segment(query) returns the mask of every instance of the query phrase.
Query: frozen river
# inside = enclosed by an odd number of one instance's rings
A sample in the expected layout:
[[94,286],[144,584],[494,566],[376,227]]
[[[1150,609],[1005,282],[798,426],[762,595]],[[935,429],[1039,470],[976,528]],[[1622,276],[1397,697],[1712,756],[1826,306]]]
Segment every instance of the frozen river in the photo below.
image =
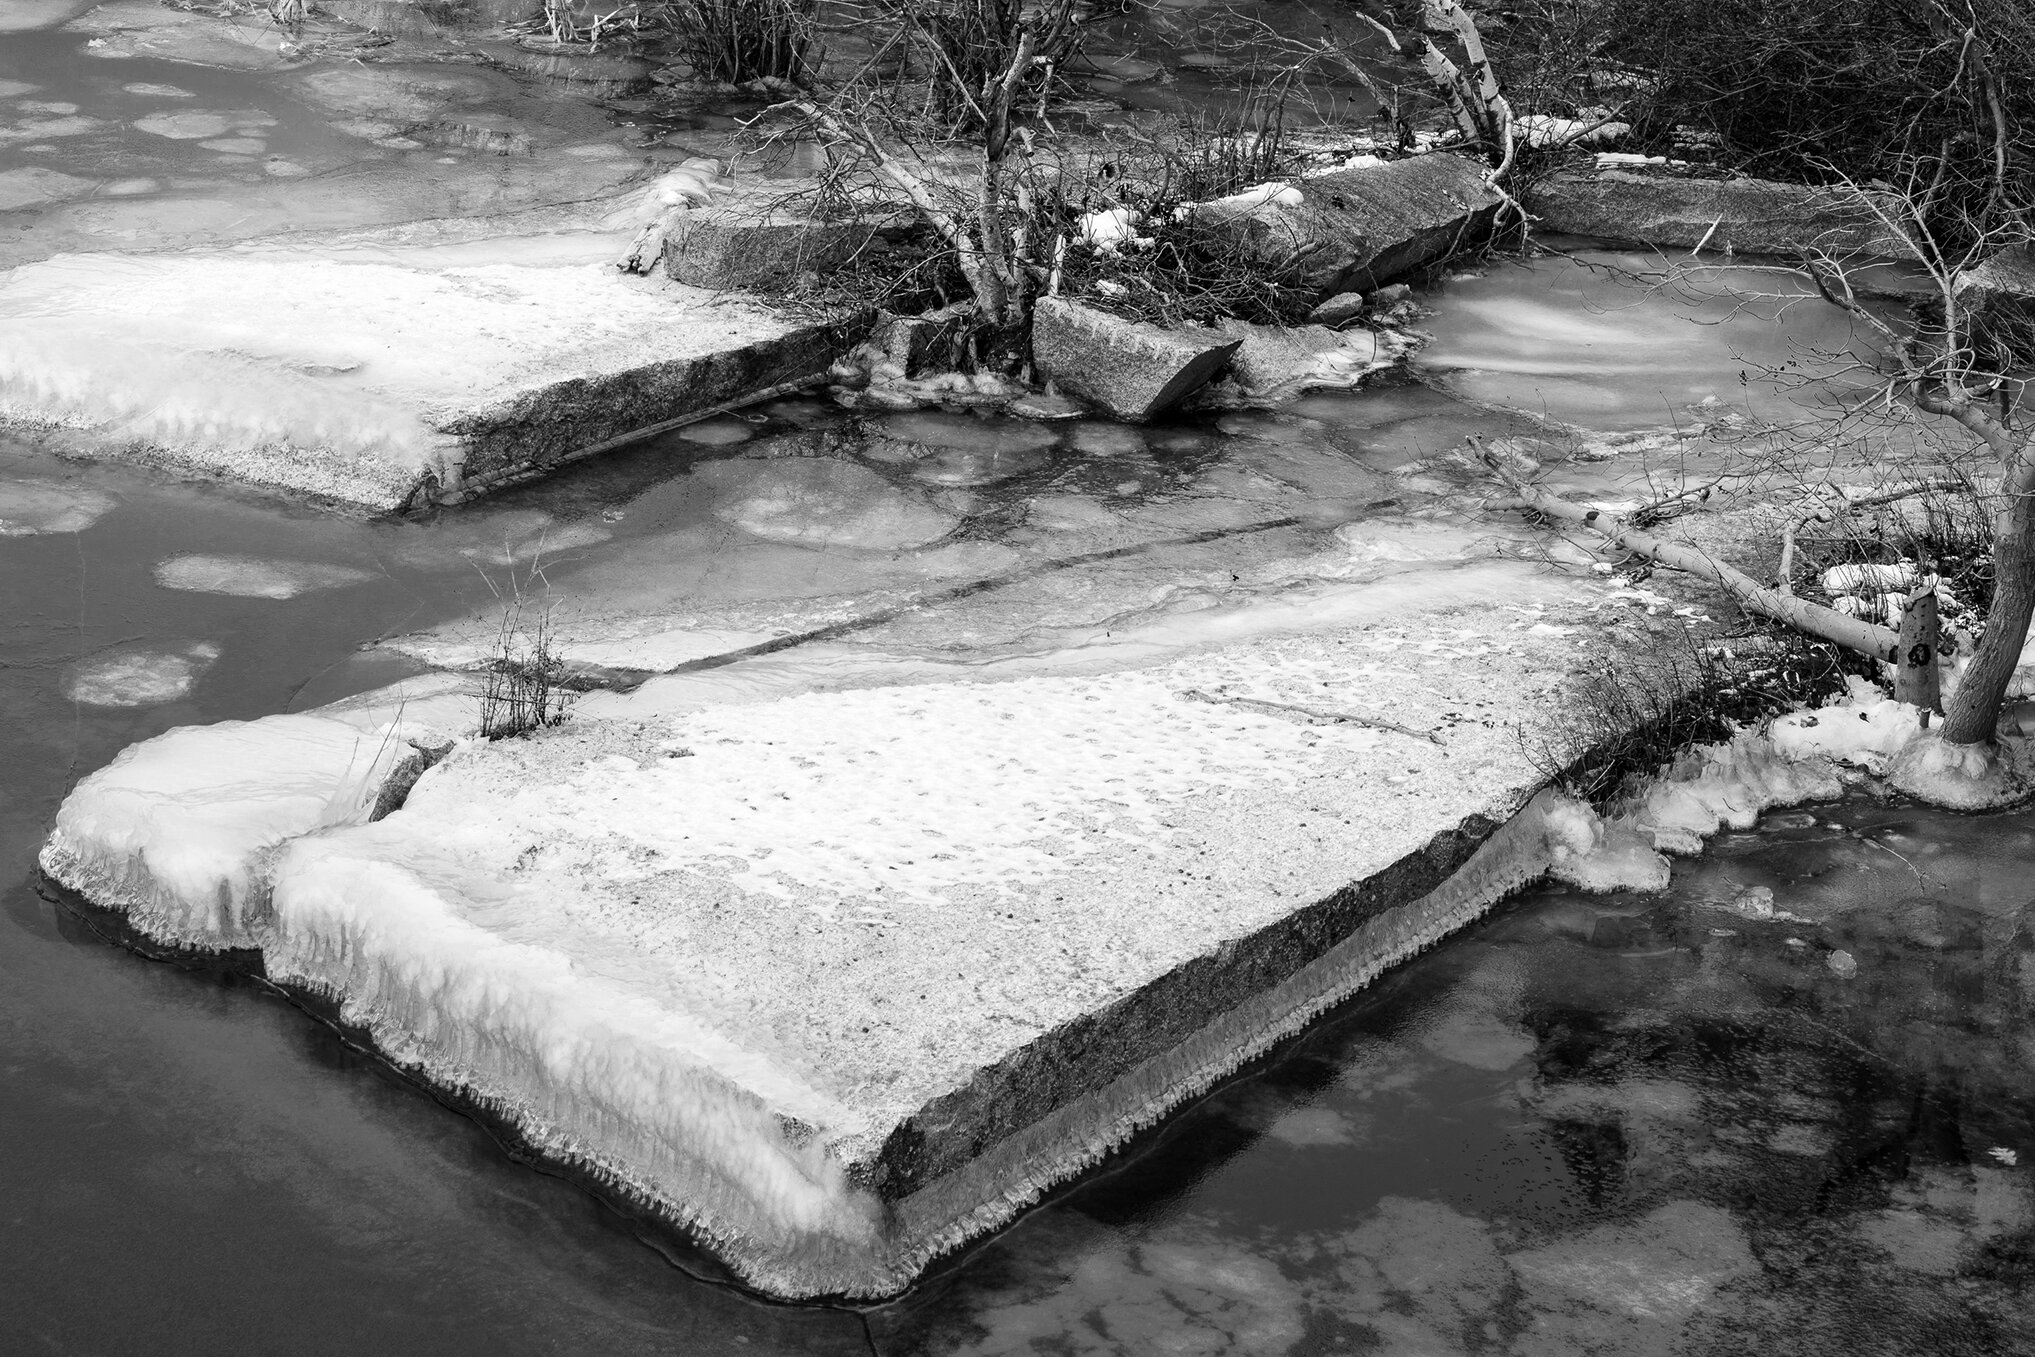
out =
[[[1213,517],[1269,448],[1378,520],[1415,503],[1393,472],[1475,434],[1515,434],[1519,422],[1422,387],[1312,398],[1289,418],[1190,422],[1144,436],[1110,425],[1001,431],[1022,471],[976,481],[959,450],[929,473],[866,455],[883,438],[810,401],[692,438],[688,456],[837,433],[867,467],[979,526],[938,578],[885,575],[857,541],[764,545],[730,525],[723,474],[674,471],[670,443],[621,454],[428,522],[360,523],[213,486],[66,462],[0,441],[0,674],[8,685],[0,859],[14,865],[0,935],[0,1161],[9,1166],[0,1257],[0,1347],[28,1352],[1547,1354],[2008,1354],[2035,1350],[2035,816],[1963,817],[1865,801],[1780,814],[1678,866],[1671,889],[1651,896],[1531,892],[1419,959],[893,1304],[865,1311],[766,1305],[727,1285],[716,1265],[532,1168],[260,985],[212,968],[140,959],[34,889],[33,856],[69,786],[131,743],[175,726],[300,710],[392,681],[422,665],[368,644],[461,617],[538,556],[561,591],[611,589],[653,561],[736,622],[766,604],[818,609],[815,575],[854,566],[870,594],[1030,559],[1048,517],[1188,504]],[[1670,305],[1558,260],[1454,281],[1439,295],[1427,365],[1446,390],[1616,432],[1744,399],[1744,359],[1783,351],[1772,325],[1686,326]],[[347,168],[356,150],[277,81],[149,63],[114,70],[51,38],[0,38],[0,82],[41,85],[15,123],[94,118],[75,154],[22,153],[35,138],[0,141],[0,171],[41,166],[96,185],[81,202],[218,200],[288,216],[273,183]],[[222,151],[131,130],[174,96],[131,92],[135,84],[193,89],[252,113],[214,139],[265,142]],[[1579,476],[1579,488],[1625,494],[1647,469],[1613,460]],[[63,246],[45,216],[24,233]]]

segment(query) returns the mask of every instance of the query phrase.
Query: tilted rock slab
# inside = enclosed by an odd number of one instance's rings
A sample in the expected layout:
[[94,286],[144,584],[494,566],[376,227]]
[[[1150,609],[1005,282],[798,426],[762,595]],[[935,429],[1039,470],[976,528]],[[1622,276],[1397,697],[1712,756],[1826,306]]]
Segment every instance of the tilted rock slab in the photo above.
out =
[[661,263],[666,274],[679,283],[710,289],[784,290],[805,273],[827,276],[847,264],[868,247],[878,234],[879,224],[871,220],[824,221],[753,205],[703,206],[672,215],[662,246]]
[[1125,318],[1062,298],[1047,298],[1037,303],[1034,312],[1032,347],[1035,376],[1064,392],[1089,400],[1117,419],[1144,421],[1170,410],[1212,380],[1229,363],[1242,341],[1215,331],[1166,328]]
[[1915,251],[1874,212],[1874,204],[1898,221],[1901,211],[1893,195],[1747,179],[1704,179],[1605,170],[1558,173],[1535,185],[1522,201],[1543,230],[1677,248],[1704,247],[1741,253],[1792,255],[1813,247],[1839,255],[1884,260],[1912,259]]
[[147,256],[73,253],[0,273],[0,425],[46,438],[68,453],[158,464],[378,511],[460,500],[643,432],[818,378],[867,328],[866,315],[829,323],[794,319],[752,300],[621,275],[608,263],[626,237],[584,232],[428,246],[364,244],[299,251],[277,243]]
[[1227,224],[1253,261],[1327,297],[1341,293],[1368,291],[1456,251],[1482,242],[1503,199],[1489,187],[1485,165],[1450,153],[1433,153],[1311,176],[1296,182],[1302,202],[1290,206],[1275,200],[1236,210],[1212,203],[1197,210],[1198,216]]
[[[1510,720],[1456,721],[1444,746],[1401,731],[1311,721],[1221,699],[1233,687],[1381,714],[1418,732],[1465,712],[1530,712],[1544,699],[1529,676],[1570,653],[1488,604],[1425,614],[1387,598],[1371,610],[1392,619],[1220,648],[1131,672],[866,688],[680,712],[633,698],[530,738],[460,745],[418,779],[401,808],[369,823],[382,784],[406,767],[415,703],[179,730],[134,747],[71,793],[41,859],[46,872],[165,944],[257,950],[265,973],[371,1037],[388,1058],[610,1193],[691,1230],[755,1286],[784,1297],[894,1295],[932,1259],[995,1227],[1376,977],[1551,867],[1590,817],[1544,794]],[[1524,596],[1567,597],[1567,586],[1496,564],[1469,567],[1460,594],[1506,579]]]
[[1971,268],[1959,271],[1954,278],[1955,296],[1964,307],[1975,309],[2015,309],[2025,312],[2035,309],[2035,248],[2026,243],[2000,248]]

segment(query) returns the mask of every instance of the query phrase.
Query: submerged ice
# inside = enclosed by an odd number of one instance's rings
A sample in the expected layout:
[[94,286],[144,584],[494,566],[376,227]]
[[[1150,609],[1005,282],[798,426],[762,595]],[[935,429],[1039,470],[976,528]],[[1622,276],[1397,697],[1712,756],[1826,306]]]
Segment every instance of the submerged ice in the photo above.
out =
[[32,480],[0,481],[0,536],[22,536],[83,532],[116,506],[118,501],[108,493],[60,482]]
[[199,677],[219,655],[218,647],[210,643],[196,643],[177,651],[136,648],[120,649],[76,664],[65,689],[70,699],[82,705],[112,708],[154,706],[178,701],[187,696]]
[[304,593],[349,587],[375,577],[369,570],[327,563],[263,559],[250,556],[194,554],[170,558],[157,565],[154,576],[161,587],[182,591],[278,599],[288,599]]

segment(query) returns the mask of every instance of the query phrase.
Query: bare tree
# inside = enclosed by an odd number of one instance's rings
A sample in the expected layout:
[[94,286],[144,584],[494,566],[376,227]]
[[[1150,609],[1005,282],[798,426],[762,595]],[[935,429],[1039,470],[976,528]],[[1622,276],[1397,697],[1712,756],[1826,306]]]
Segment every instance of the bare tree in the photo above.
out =
[[1891,318],[1862,298],[1844,263],[1826,256],[1806,259],[1801,270],[1826,302],[1838,307],[1881,339],[1886,357],[1880,388],[1865,409],[1895,420],[1905,410],[1945,424],[1962,436],[1961,460],[1986,464],[1992,484],[1983,499],[1990,525],[1993,590],[1981,638],[1950,705],[1942,737],[1953,745],[1990,742],[2035,612],[2035,437],[2019,407],[2028,379],[2015,370],[2027,357],[1993,335],[1992,321],[1967,284],[1985,260],[2035,240],[2031,219],[2018,213],[1993,223],[1969,222],[1964,247],[1952,255],[1926,223],[1925,205],[1910,193],[1899,216],[1888,212],[1879,196],[1860,192],[1856,196],[1910,243],[1932,280],[1932,296],[1909,307],[1906,318]]

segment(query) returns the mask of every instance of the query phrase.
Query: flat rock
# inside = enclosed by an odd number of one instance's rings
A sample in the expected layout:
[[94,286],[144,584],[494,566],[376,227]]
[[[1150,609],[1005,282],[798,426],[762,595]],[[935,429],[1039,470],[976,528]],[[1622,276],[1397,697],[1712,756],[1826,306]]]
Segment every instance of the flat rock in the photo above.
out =
[[1032,342],[1035,375],[1098,406],[1117,419],[1144,421],[1172,409],[1207,383],[1230,361],[1241,341],[1212,332],[1175,331],[1119,317],[1060,297],[1041,300],[1035,310]]
[[1323,301],[1310,312],[1307,319],[1310,324],[1332,327],[1343,325],[1360,318],[1368,306],[1366,295],[1356,292],[1341,292]]
[[[1862,192],[1747,179],[1700,179],[1606,170],[1556,173],[1535,185],[1523,202],[1544,230],[1675,248],[1705,247],[1742,253],[1793,255],[1813,246],[1839,254],[1886,260],[1914,258],[1913,249],[1879,219]],[[1870,195],[1887,211],[1898,214],[1890,195]]]
[[586,234],[456,245],[310,251],[259,248],[136,257],[106,254],[67,255],[0,274],[0,419],[85,455],[146,461],[303,493],[374,510],[471,497],[507,477],[582,455],[630,432],[820,375],[856,334],[689,288],[625,279],[608,265],[617,237]]
[[1446,152],[1313,175],[1298,182],[1303,200],[1296,206],[1269,202],[1246,208],[1203,207],[1200,212],[1233,230],[1255,261],[1326,297],[1369,290],[1484,237],[1502,199],[1488,186],[1482,164]]

